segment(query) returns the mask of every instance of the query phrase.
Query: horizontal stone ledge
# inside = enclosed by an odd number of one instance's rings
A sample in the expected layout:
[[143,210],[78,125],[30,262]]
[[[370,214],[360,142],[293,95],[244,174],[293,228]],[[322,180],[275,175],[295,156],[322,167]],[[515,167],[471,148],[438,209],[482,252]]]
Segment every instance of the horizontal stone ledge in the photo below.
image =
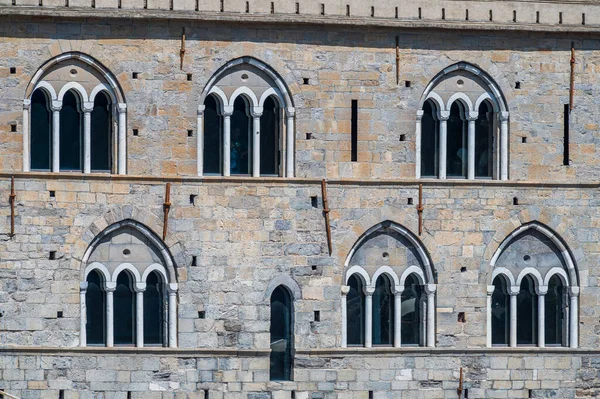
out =
[[404,355],[419,356],[480,356],[499,355],[503,356],[544,355],[563,355],[567,356],[588,355],[592,355],[596,356],[600,355],[600,349],[594,349],[559,347],[547,347],[543,348],[535,347],[520,347],[514,348],[504,347],[482,348],[470,348],[466,349],[446,348],[410,347],[393,348],[387,347],[375,347],[371,348],[358,347],[354,348],[307,349],[299,349],[295,351],[296,356],[325,357],[364,356],[400,356]]
[[592,25],[568,25],[564,24],[550,25],[526,23],[509,23],[476,21],[446,20],[402,19],[375,17],[351,17],[340,15],[290,14],[249,14],[225,11],[226,12],[177,10],[119,9],[78,8],[14,6],[0,6],[0,16],[21,16],[56,19],[61,18],[103,18],[112,19],[157,20],[204,21],[241,23],[262,23],[301,25],[321,25],[345,26],[354,28],[358,26],[369,27],[417,29],[459,30],[482,31],[515,31],[563,33],[600,33],[600,27]]
[[180,349],[157,347],[146,347],[142,348],[132,347],[71,347],[67,348],[39,347],[7,346],[9,347],[0,347],[0,356],[5,355],[41,355],[50,356],[54,355],[63,356],[77,356],[106,355],[110,356],[143,355],[182,357],[267,357],[270,355],[270,349],[265,350],[213,348]]
[[[56,173],[48,172],[0,172],[0,180],[5,179],[9,180],[13,175],[15,179],[28,180],[36,180],[84,182],[109,182],[134,184],[177,183],[191,183],[214,184],[220,183],[271,184],[275,186],[296,185],[321,185],[322,178],[255,177],[243,176],[206,176],[202,177],[194,176],[155,176],[133,175],[121,175],[101,173],[88,174],[67,172]],[[578,188],[596,189],[600,188],[600,182],[558,182],[495,180],[435,179],[365,179],[343,178],[326,179],[328,185],[351,186],[388,186],[392,187],[417,186],[422,183],[424,187],[438,188],[467,187],[482,188],[493,187],[516,188],[565,188],[569,189]]]

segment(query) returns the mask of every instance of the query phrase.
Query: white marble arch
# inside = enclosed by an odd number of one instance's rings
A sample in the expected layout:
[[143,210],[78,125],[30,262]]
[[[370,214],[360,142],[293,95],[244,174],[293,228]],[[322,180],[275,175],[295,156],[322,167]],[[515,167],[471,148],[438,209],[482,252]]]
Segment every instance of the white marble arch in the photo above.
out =
[[[146,288],[146,279],[151,272],[157,271],[163,279],[164,286],[168,293],[168,312],[165,319],[168,336],[167,345],[172,348],[177,348],[177,297],[178,285],[173,261],[167,246],[150,229],[141,223],[131,219],[126,219],[108,226],[91,241],[82,259],[82,269],[80,289],[80,312],[81,316],[80,335],[80,346],[86,346],[86,328],[87,308],[86,304],[87,276],[91,270],[97,270],[101,272],[104,278],[104,288],[106,296],[107,309],[106,320],[107,329],[106,336],[106,346],[110,347],[114,346],[114,320],[113,293],[116,288],[116,282],[120,272],[127,271],[133,278],[133,288],[136,294],[136,347],[144,347],[144,323],[143,294]],[[162,259],[165,265],[154,263],[147,266],[142,273],[133,265],[125,262],[117,266],[111,274],[104,264],[97,262],[87,263],[96,246],[106,237],[124,227],[131,227],[138,231],[154,245],[162,255]]]
[[90,161],[91,159],[90,114],[92,106],[87,103],[93,100],[96,94],[89,95],[82,85],[76,81],[66,82],[57,95],[53,87],[43,80],[44,75],[53,67],[62,62],[72,59],[79,60],[99,73],[105,81],[105,89],[115,106],[113,114],[118,114],[117,119],[116,139],[117,145],[117,174],[126,174],[126,102],[124,93],[116,78],[107,68],[94,58],[80,52],[74,51],[61,54],[48,60],[39,68],[30,81],[26,89],[23,104],[23,171],[28,173],[31,169],[30,133],[30,113],[31,97],[34,91],[39,88],[45,88],[51,97],[53,115],[52,138],[53,156],[51,162],[51,172],[60,172],[60,157],[59,153],[60,133],[59,112],[62,105],[62,99],[67,90],[75,90],[79,95],[79,107],[84,112],[83,125],[84,144],[83,149],[83,173],[91,173]]
[[[252,160],[252,177],[260,177],[260,118],[262,114],[264,101],[270,96],[275,96],[279,105],[286,111],[281,126],[285,126],[285,149],[283,158],[285,161],[283,174],[287,177],[294,177],[295,171],[295,158],[294,154],[295,140],[295,109],[291,94],[289,89],[281,77],[267,64],[253,57],[245,56],[230,61],[216,71],[206,85],[200,96],[197,111],[197,125],[198,129],[197,142],[197,173],[199,177],[204,175],[203,165],[204,161],[204,133],[205,129],[204,122],[205,100],[208,95],[213,94],[220,100],[222,107],[221,111],[223,118],[223,141],[221,168],[224,176],[230,176],[230,137],[231,133],[230,118],[233,111],[233,105],[236,98],[240,95],[244,95],[250,103],[250,114],[253,120],[252,127],[253,147]],[[246,64],[249,70],[253,69],[266,74],[272,86],[260,95],[260,100],[252,89],[246,86],[238,87],[229,98],[218,86],[220,78],[228,73],[232,69]]]
[[[421,144],[422,128],[421,121],[423,114],[423,106],[426,100],[430,99],[434,100],[438,107],[439,139],[439,169],[438,174],[440,179],[446,179],[446,158],[447,132],[446,121],[449,115],[450,106],[459,97],[469,109],[472,118],[476,117],[476,113],[481,102],[488,98],[492,104],[499,127],[498,147],[495,152],[496,165],[493,170],[497,170],[498,180],[508,180],[508,127],[509,112],[507,103],[502,92],[494,79],[476,65],[461,61],[445,68],[432,79],[423,91],[416,114],[415,130],[416,142],[415,170],[416,178],[421,178]],[[455,92],[445,104],[441,98],[434,90],[440,81],[450,73],[463,70],[467,78],[469,74],[483,86],[484,91],[475,102],[475,108],[472,100],[465,93]],[[475,148],[473,143],[469,143],[470,170],[468,174],[468,179],[475,179],[473,162]],[[472,132],[469,137],[475,137]],[[471,129],[475,129],[473,124]]]
[[[389,275],[394,284],[395,313],[394,318],[394,347],[401,347],[401,296],[406,278],[411,274],[416,274],[427,295],[427,315],[424,328],[426,332],[426,346],[435,347],[435,295],[437,286],[430,257],[419,239],[403,226],[388,220],[377,224],[370,228],[359,237],[347,255],[344,264],[344,284],[341,289],[342,295],[342,326],[341,347],[347,347],[347,295],[349,291],[348,281],[351,275],[359,275],[364,285],[365,301],[365,347],[372,347],[372,297],[378,277],[382,274]],[[414,265],[407,267],[400,278],[389,266],[379,266],[371,277],[362,266],[350,264],[357,249],[376,232],[383,228],[387,228],[401,235],[411,243],[417,252],[422,267]]]
[[[509,344],[512,348],[517,346],[517,296],[520,291],[520,285],[523,278],[528,274],[534,278],[536,292],[538,300],[538,347],[545,347],[545,296],[548,290],[548,284],[552,276],[559,275],[563,284],[568,291],[569,299],[569,307],[567,329],[563,332],[568,338],[568,347],[573,348],[578,348],[578,299],[580,291],[578,273],[570,251],[560,237],[548,227],[537,221],[533,221],[522,225],[509,234],[501,243],[496,250],[490,261],[491,273],[488,273],[487,282],[487,346],[492,348],[492,322],[491,309],[492,303],[491,298],[494,292],[493,280],[500,274],[505,275],[509,280],[510,284],[508,288],[510,296],[510,340]],[[503,267],[495,267],[496,263],[503,252],[509,245],[511,241],[528,230],[535,230],[548,238],[558,249],[566,268],[552,267],[543,277],[538,269],[531,267],[523,267],[516,279],[511,271]]]

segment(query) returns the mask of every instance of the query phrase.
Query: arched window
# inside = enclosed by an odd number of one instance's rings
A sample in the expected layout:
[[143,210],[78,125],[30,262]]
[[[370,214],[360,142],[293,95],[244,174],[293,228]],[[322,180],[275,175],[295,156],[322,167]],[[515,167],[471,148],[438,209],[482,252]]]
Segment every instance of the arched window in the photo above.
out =
[[114,293],[114,341],[115,345],[134,345],[136,336],[136,325],[135,321],[136,307],[136,297],[133,288],[133,280],[128,272],[123,271],[117,276],[116,289]]
[[373,345],[384,345],[391,346],[394,342],[394,295],[392,291],[392,283],[386,275],[382,274],[377,280],[373,297],[373,316],[372,320],[373,324],[372,328],[373,340]]
[[266,100],[263,107],[263,113],[260,119],[260,174],[267,176],[278,176],[280,172],[280,134],[281,112],[273,96],[269,96]]
[[292,376],[293,361],[292,357],[293,341],[293,313],[292,300],[288,291],[283,286],[279,286],[272,292],[270,303],[271,314],[270,337],[271,344],[270,367],[270,380],[279,380],[290,381]]
[[476,121],[475,134],[475,178],[493,179],[494,137],[494,117],[493,108],[489,101],[485,100],[480,105],[478,111],[478,116]]
[[86,333],[88,345],[106,345],[106,308],[105,293],[103,289],[103,283],[102,279],[97,271],[93,270],[88,275],[87,280],[87,288],[85,296],[87,306],[86,321]]
[[464,106],[458,100],[451,105],[449,118],[447,122],[447,164],[446,168],[447,176],[453,178],[467,178],[467,159],[468,155],[467,144],[467,127]]
[[422,289],[415,275],[411,273],[405,281],[404,289],[401,295],[402,310],[401,329],[401,339],[402,345],[424,345],[424,338],[422,333],[423,315],[423,310]]
[[509,114],[506,102],[499,87],[490,76],[476,66],[465,62],[459,62],[446,68],[435,76],[427,86],[422,96],[420,108],[417,112],[416,127],[417,138],[416,171],[417,178],[441,178],[493,179],[508,180],[508,120]]
[[510,322],[510,298],[507,287],[506,279],[502,276],[498,276],[494,279],[493,284],[494,290],[491,298],[491,302],[492,344],[495,345],[509,346]]
[[537,345],[537,324],[538,320],[537,313],[537,296],[535,290],[535,284],[531,276],[527,275],[522,280],[519,293],[517,297],[517,345]]
[[[198,175],[221,174],[225,176],[235,175],[270,176],[294,176],[295,110],[289,91],[282,78],[266,64],[252,57],[243,57],[231,61],[218,70],[208,83],[200,97],[201,103],[198,109]],[[209,100],[211,96],[217,97],[221,108],[222,124],[215,116],[216,102]],[[222,147],[217,147],[217,143],[222,143]]]
[[[69,171],[126,173],[126,105],[124,95],[115,76],[108,71],[99,61],[79,52],[67,52],[59,55],[49,60],[39,68],[27,87],[23,110],[23,120],[30,123],[23,123],[23,170],[27,172],[33,170]],[[113,122],[113,109],[118,115]],[[41,99],[40,94],[47,95],[45,100]]]
[[109,96],[104,92],[99,92],[94,99],[94,106],[91,115],[91,170],[101,172],[110,172],[112,161],[112,131],[111,104]]
[[567,331],[566,321],[567,317],[566,297],[567,293],[560,277],[556,274],[551,277],[548,286],[548,291],[545,296],[545,344],[551,346],[566,346],[566,336],[565,331]]
[[64,95],[62,102],[62,107],[60,111],[60,170],[69,171],[82,171],[82,145],[83,137],[82,126],[81,99],[78,98],[74,91],[70,90]]
[[144,345],[165,345],[164,333],[165,327],[164,318],[165,312],[165,295],[164,286],[161,278],[157,272],[153,271],[148,276],[146,282],[146,287],[143,294],[144,302]]
[[49,171],[51,168],[51,160],[52,138],[51,132],[52,120],[52,114],[50,111],[50,101],[43,89],[37,89],[33,94],[31,100],[31,144],[31,169],[36,170]]
[[424,177],[437,177],[439,170],[438,166],[439,156],[438,150],[439,146],[438,140],[439,136],[438,128],[439,126],[436,108],[431,100],[426,100],[423,109],[423,113],[421,121],[421,175]]
[[363,280],[356,275],[352,275],[348,280],[349,291],[346,298],[347,304],[347,345],[365,345],[365,333],[364,329],[365,325],[365,297]]
[[217,101],[214,95],[208,95],[205,101],[204,122],[204,149],[203,166],[205,174],[209,175],[221,173],[222,157],[222,128],[223,124]]
[[251,169],[252,151],[250,147],[251,139],[250,135],[251,129],[250,121],[249,106],[246,100],[243,96],[238,96],[234,102],[234,106],[233,113],[231,117],[230,174],[233,175],[247,175]]

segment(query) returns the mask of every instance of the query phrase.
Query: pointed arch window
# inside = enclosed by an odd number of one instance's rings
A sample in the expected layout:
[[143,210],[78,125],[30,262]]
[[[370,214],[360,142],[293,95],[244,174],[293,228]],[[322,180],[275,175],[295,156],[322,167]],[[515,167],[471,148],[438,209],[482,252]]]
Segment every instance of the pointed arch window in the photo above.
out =
[[136,298],[133,287],[133,280],[128,272],[122,271],[117,278],[116,285],[116,289],[114,293],[114,341],[115,345],[134,345],[136,336],[136,325],[135,321],[136,307]]
[[287,289],[282,286],[278,286],[272,293],[270,301],[271,320],[270,329],[270,345],[271,349],[270,362],[270,379],[274,381],[282,380],[287,381],[292,380],[293,357],[293,308],[291,296]]
[[446,68],[433,78],[423,94],[421,108],[417,111],[416,128],[417,137],[416,170],[417,178],[440,178],[495,179],[508,180],[508,110],[506,102],[497,85],[491,77],[474,65],[463,62],[459,62]]
[[351,275],[348,281],[349,291],[346,298],[347,304],[347,345],[365,345],[365,288],[362,279],[356,275]]
[[[289,91],[281,78],[270,67],[258,60],[250,57],[244,57],[229,62],[212,77],[201,96],[202,103],[198,108],[198,176],[220,174],[224,176],[238,175],[294,177],[295,110]],[[219,108],[215,117],[216,103],[215,98],[218,98]],[[222,143],[219,148],[216,143]]]
[[87,304],[86,323],[86,333],[88,345],[106,345],[106,308],[105,293],[103,288],[104,284],[99,273],[95,271],[91,271],[87,278],[87,287],[85,295],[85,299]]
[[549,346],[567,346],[565,333],[568,329],[566,323],[568,316],[567,299],[567,292],[560,277],[557,274],[551,277],[548,286],[548,291],[545,296],[545,343]]
[[497,276],[493,282],[493,293],[491,297],[491,301],[492,345],[507,346],[509,345],[510,324],[510,297],[508,291],[508,284],[503,276]]
[[424,314],[423,309],[424,305],[421,285],[415,275],[411,273],[406,280],[404,285],[404,289],[401,295],[401,307],[402,305],[401,318],[402,345],[424,346],[423,328]]
[[[37,72],[26,90],[28,94],[23,103],[23,169],[26,173],[31,170],[72,171],[81,171],[85,173],[114,171],[120,174],[126,174],[126,106],[123,93],[114,76],[98,62],[91,57],[78,52],[68,52],[60,55],[46,62]],[[82,87],[96,84],[90,92]],[[65,83],[64,76],[68,76],[73,79]],[[44,94],[46,99],[41,98],[39,94]],[[113,118],[118,112],[118,118]]]
[[392,283],[387,275],[383,274],[378,277],[373,295],[373,325],[372,329],[373,339],[373,345],[390,346],[394,345],[394,294],[392,288]]
[[164,285],[158,272],[154,271],[148,275],[146,282],[146,287],[143,293],[143,300],[144,306],[143,310],[144,316],[144,342],[146,346],[163,346],[165,343],[165,334],[166,324],[163,319],[167,313],[165,306],[166,302]]

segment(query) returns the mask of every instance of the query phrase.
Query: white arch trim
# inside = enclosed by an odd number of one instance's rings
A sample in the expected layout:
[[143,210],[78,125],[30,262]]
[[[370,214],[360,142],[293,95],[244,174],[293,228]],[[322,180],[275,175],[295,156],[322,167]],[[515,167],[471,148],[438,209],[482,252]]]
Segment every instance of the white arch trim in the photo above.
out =
[[110,282],[111,280],[110,272],[108,270],[104,265],[98,262],[93,262],[86,267],[84,273],[83,281],[86,282],[89,274],[90,273],[95,270],[96,271],[100,272],[104,279],[104,283]]
[[50,96],[50,100],[52,101],[56,101],[58,99],[57,94],[53,86],[49,84],[49,83],[45,81],[40,81],[35,87],[32,91],[31,96],[38,89],[40,89],[45,90],[48,95]]
[[254,107],[258,107],[259,101],[254,92],[249,88],[245,86],[237,88],[232,95],[229,100],[228,106],[233,107],[234,103],[238,96],[243,95],[251,102],[250,106]]
[[484,92],[486,93],[482,93],[476,101],[474,107],[474,111],[478,111],[481,104],[482,103],[486,100],[488,100],[492,105],[494,113],[495,112],[499,112],[499,109],[498,104],[496,100],[490,96],[488,92]]
[[[220,112],[223,112],[228,105],[229,104],[228,99],[225,93],[219,88],[215,86],[216,87],[212,87],[208,94],[208,95],[213,94],[217,100],[219,100],[221,108]],[[202,105],[204,105],[204,99],[201,104]]]
[[528,275],[531,275],[536,283],[536,287],[543,286],[544,280],[541,275],[541,274],[538,269],[531,267],[527,267],[522,270],[521,271],[518,276],[516,282],[516,287],[520,287],[521,284],[524,277]]
[[403,289],[407,278],[412,274],[415,274],[418,278],[421,284],[424,285],[426,284],[426,280],[422,270],[420,267],[414,265],[409,267],[402,273],[399,284],[401,288],[402,289]]
[[567,267],[571,286],[578,286],[578,281],[575,266],[571,254],[559,237],[546,227],[537,222],[534,222],[522,225],[516,229],[505,238],[499,246],[492,257],[490,263],[490,265],[493,269],[499,257],[508,245],[514,238],[530,229],[537,230],[551,240],[551,241],[559,250]]
[[121,272],[125,270],[129,271],[134,276],[134,280],[136,280],[132,283],[138,283],[142,282],[142,280],[138,270],[131,264],[129,263],[123,263],[118,266],[114,271],[111,278],[111,282],[116,283],[118,277]]
[[141,277],[141,282],[146,283],[147,278],[153,271],[157,271],[162,277],[165,284],[167,284],[169,280],[165,269],[162,265],[155,263],[145,269]]
[[377,282],[378,278],[383,274],[383,275],[387,275],[392,281],[395,287],[399,287],[400,285],[400,281],[397,275],[391,267],[387,266],[380,266],[373,275],[372,279],[371,280],[371,288],[375,289]]
[[510,287],[506,288],[511,288],[517,286],[515,279],[511,271],[506,268],[502,267],[498,267],[500,268],[495,268],[492,273],[490,284],[490,286],[493,286],[493,282],[498,275],[502,275],[506,277],[510,283]]
[[544,280],[544,284],[542,285],[548,286],[551,278],[555,275],[558,275],[562,282],[565,287],[569,286],[569,279],[567,274],[563,268],[555,267],[554,267],[547,272],[545,277]]
[[460,92],[456,92],[449,98],[447,103],[446,106],[446,110],[450,110],[453,103],[458,100],[462,101],[465,106],[467,107],[467,111],[471,112],[474,111],[473,106],[473,104],[470,98],[464,93]]
[[95,100],[96,95],[103,91],[107,93],[114,104],[117,100],[115,95],[111,88],[107,87],[105,84],[101,83],[101,84],[97,85],[91,92],[89,96],[89,101],[93,103]]
[[68,82],[63,86],[58,94],[58,101],[63,101],[63,98],[66,93],[70,90],[74,90],[79,93],[81,97],[81,101],[86,102],[88,102],[88,95],[85,89],[80,83],[76,82]]
[[279,107],[283,107],[285,105],[282,97],[280,92],[274,88],[271,87],[264,92],[259,100],[259,107],[264,107],[265,102],[268,97],[273,96],[275,97],[278,103]]
[[349,285],[348,284],[349,279],[352,275],[357,274],[361,277],[362,281],[365,285],[365,287],[371,287],[371,281],[369,276],[367,272],[360,266],[356,265],[357,266],[353,266],[347,270],[346,275],[345,281],[345,285]]
[[[427,95],[427,96],[423,102],[423,105],[426,100],[430,100],[434,101],[437,106],[437,114],[439,114],[439,112],[444,111],[446,110],[444,102],[442,98],[436,92],[432,91]],[[422,110],[423,107],[422,104],[419,110]]]

